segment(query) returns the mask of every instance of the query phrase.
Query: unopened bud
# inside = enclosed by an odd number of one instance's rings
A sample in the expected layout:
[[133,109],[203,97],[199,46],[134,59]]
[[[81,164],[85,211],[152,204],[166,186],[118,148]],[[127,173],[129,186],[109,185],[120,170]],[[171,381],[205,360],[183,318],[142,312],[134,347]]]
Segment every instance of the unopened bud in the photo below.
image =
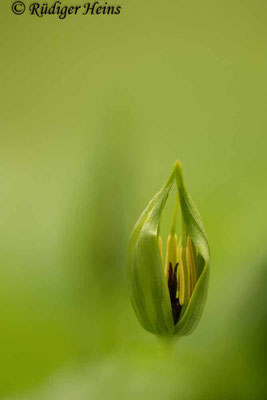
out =
[[[184,185],[181,164],[176,162],[168,179],[161,189],[150,202],[138,220],[131,235],[129,253],[129,281],[131,298],[134,309],[140,322],[145,329],[158,335],[174,335],[183,336],[191,333],[198,323],[205,305],[208,284],[209,270],[209,247],[201,218]],[[159,226],[163,210],[170,190],[175,178],[178,190],[171,230],[167,240],[165,271],[163,265],[162,240],[159,234]],[[181,211],[182,235],[177,247],[176,220],[178,205]]]

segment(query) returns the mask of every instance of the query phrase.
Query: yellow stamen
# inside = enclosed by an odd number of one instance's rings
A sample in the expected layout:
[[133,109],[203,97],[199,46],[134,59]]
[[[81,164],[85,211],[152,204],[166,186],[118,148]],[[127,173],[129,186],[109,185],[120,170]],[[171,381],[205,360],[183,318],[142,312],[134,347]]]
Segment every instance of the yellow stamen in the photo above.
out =
[[181,238],[178,243],[177,250],[178,261],[179,261],[180,253],[181,245],[182,247]]
[[179,297],[179,301],[180,305],[183,305],[184,301],[185,293],[185,284],[184,269],[183,264],[182,251],[182,247],[180,247],[180,255],[179,270],[180,286]]
[[180,259],[179,261],[180,253],[181,244],[181,240],[180,238],[177,248],[177,261],[178,265],[177,272],[177,290],[179,294],[180,280],[180,275],[179,271],[180,265]]

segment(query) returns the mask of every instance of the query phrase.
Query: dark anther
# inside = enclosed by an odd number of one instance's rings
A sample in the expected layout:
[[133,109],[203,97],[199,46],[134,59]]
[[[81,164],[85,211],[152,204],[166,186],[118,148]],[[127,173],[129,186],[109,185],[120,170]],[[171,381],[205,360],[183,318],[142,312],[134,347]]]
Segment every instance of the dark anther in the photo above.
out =
[[174,323],[175,324],[177,323],[181,312],[181,308],[182,308],[179,302],[179,298],[176,298],[177,290],[177,274],[178,262],[175,266],[173,270],[172,264],[170,261],[169,265],[168,274],[168,285],[171,303],[172,308],[172,312]]

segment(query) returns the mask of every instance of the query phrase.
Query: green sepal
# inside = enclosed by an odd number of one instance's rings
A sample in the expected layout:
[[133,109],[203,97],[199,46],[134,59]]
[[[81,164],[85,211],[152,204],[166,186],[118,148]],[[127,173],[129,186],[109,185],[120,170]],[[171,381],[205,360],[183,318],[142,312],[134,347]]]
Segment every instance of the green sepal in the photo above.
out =
[[209,278],[210,251],[208,241],[206,236],[205,229],[198,211],[186,189],[184,183],[182,171],[180,163],[176,162],[175,166],[177,187],[179,194],[180,205],[183,217],[183,222],[186,230],[186,234],[190,236],[195,246],[198,253],[197,259],[198,273],[200,275],[189,302],[184,312],[175,327],[175,333],[180,336],[189,335],[196,327],[202,315],[206,302]]
[[174,326],[172,317],[171,306],[167,284],[164,273],[158,242],[158,230],[161,214],[173,183],[173,172],[160,191],[156,194],[138,220],[131,235],[129,253],[129,283],[131,299],[135,312],[142,326],[150,332],[159,335],[174,335]]

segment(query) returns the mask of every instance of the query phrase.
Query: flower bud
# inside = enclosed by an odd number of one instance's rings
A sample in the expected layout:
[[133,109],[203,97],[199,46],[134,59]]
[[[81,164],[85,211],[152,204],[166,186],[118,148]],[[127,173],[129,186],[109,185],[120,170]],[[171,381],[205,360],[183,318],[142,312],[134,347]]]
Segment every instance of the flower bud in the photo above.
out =
[[[131,234],[129,250],[129,284],[131,300],[137,317],[144,328],[153,334],[168,336],[176,335],[181,336],[190,334],[199,322],[206,301],[209,271],[209,247],[204,228],[200,216],[185,187],[180,163],[176,162],[169,177],[159,192],[155,195],[139,218]],[[159,231],[159,227],[163,210],[174,180],[176,181],[177,191],[177,197],[171,229],[167,241],[166,258],[164,267],[162,248],[162,241]],[[176,229],[176,221],[179,208],[179,215],[182,225],[182,233],[178,244]]]

